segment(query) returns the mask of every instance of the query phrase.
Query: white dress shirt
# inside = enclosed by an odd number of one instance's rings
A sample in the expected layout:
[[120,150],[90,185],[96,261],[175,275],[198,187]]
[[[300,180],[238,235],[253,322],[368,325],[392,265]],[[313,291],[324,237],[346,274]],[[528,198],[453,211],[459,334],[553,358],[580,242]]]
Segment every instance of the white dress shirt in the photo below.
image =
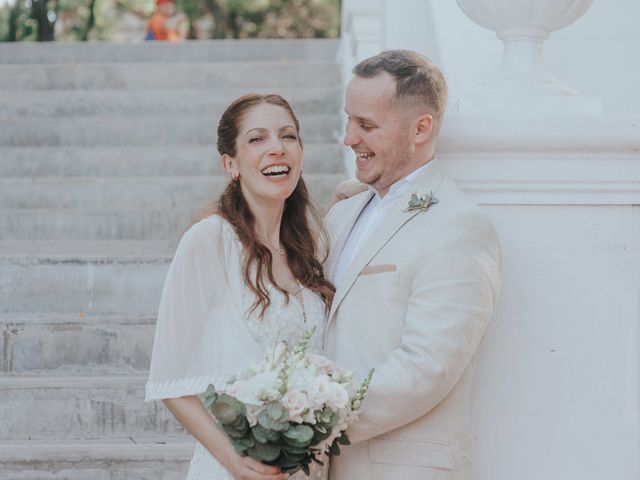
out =
[[432,160],[391,185],[388,192],[382,198],[373,187],[369,186],[369,190],[375,193],[365,206],[355,222],[337,260],[333,273],[332,280],[338,290],[347,269],[364,243],[384,219],[390,211],[397,199],[405,193],[422,173],[428,169],[431,164]]

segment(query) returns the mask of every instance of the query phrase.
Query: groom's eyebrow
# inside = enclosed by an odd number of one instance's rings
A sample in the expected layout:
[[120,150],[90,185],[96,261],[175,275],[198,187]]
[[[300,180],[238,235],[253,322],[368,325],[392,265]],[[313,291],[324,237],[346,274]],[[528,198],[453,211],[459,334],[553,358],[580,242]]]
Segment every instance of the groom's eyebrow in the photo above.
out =
[[365,117],[359,116],[358,115],[352,116],[348,113],[346,109],[344,109],[345,114],[349,117],[359,122],[374,123],[375,125],[375,122],[371,119]]

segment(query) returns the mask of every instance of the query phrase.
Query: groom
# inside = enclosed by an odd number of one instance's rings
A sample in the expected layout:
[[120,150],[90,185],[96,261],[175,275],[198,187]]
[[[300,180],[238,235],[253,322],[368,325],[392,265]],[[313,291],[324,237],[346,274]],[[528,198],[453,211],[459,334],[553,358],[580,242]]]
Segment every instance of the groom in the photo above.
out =
[[414,51],[385,51],[358,64],[348,85],[345,108],[348,118],[344,143],[355,152],[358,180],[370,188],[336,204],[327,215],[326,223],[333,246],[325,270],[337,287],[325,334],[326,354],[362,378],[372,367],[376,370],[359,419],[348,431],[352,444],[332,459],[330,480],[466,480],[470,478],[469,435],[468,417],[472,374],[471,362],[495,306],[501,279],[500,249],[492,223],[441,171],[434,154],[447,100],[447,86],[441,71],[427,59]]

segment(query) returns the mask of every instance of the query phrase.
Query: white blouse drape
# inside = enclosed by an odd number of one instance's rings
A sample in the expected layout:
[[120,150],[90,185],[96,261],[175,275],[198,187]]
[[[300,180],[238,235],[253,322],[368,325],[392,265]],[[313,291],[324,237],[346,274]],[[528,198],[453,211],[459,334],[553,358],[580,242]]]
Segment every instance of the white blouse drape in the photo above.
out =
[[168,272],[164,285],[158,315],[152,355],[149,380],[146,385],[146,401],[171,398],[203,393],[210,383],[219,386],[232,376],[245,370],[252,364],[261,360],[263,351],[248,329],[243,319],[245,312],[242,295],[246,287],[242,277],[242,246],[231,226],[219,216],[215,215],[202,220],[190,228],[182,238]]

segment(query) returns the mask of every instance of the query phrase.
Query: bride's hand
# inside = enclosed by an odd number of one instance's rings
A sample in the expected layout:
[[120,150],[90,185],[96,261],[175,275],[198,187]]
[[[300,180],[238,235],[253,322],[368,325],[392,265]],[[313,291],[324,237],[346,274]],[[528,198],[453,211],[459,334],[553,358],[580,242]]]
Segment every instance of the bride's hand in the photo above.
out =
[[289,474],[283,473],[281,471],[278,467],[271,466],[263,464],[247,456],[243,457],[237,455],[237,458],[234,460],[230,470],[233,476],[237,480],[284,480],[289,478]]
[[249,457],[242,457],[237,454],[230,440],[222,430],[218,428],[214,420],[204,407],[201,400],[196,396],[187,396],[178,398],[162,400],[177,419],[218,461],[225,469],[229,471],[236,480],[283,480],[289,478],[288,474],[282,473],[279,468],[263,464]]

